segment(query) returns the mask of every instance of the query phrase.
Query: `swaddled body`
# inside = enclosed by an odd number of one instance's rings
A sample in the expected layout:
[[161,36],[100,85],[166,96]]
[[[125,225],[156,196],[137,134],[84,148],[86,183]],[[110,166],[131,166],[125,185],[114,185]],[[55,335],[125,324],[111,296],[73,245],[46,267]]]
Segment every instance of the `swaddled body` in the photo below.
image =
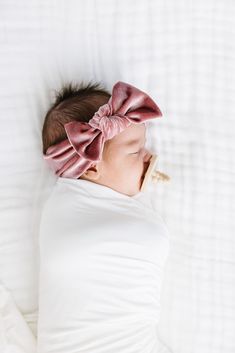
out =
[[151,207],[141,193],[134,197],[130,197],[105,186],[80,179],[59,178],[43,210],[40,231],[40,276],[38,338],[38,353],[147,353],[170,352],[159,338],[157,326],[160,314],[160,295],[164,268],[169,250],[169,240],[167,227],[160,216]]

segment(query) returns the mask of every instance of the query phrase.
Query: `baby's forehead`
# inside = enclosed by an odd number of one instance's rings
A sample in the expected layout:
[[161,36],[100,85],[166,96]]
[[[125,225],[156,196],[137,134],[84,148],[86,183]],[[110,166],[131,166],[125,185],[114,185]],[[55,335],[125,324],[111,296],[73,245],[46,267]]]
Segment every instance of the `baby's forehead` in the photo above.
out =
[[136,144],[141,142],[145,140],[146,134],[146,125],[142,123],[140,124],[132,124],[127,128],[119,134],[114,137],[113,140],[114,143],[128,146]]

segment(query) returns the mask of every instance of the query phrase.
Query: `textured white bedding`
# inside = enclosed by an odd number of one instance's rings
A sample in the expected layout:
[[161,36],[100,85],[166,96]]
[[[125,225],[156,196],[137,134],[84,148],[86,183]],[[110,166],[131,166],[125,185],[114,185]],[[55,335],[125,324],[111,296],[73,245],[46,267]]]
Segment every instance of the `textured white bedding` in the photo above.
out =
[[0,353],[36,353],[37,349],[37,344],[36,339],[22,314],[17,307],[13,298],[11,294],[4,286],[0,284],[0,343]]
[[[39,245],[38,234],[41,210],[55,180],[44,164],[41,153],[41,130],[44,116],[53,97],[53,89],[59,89],[62,83],[69,80],[100,80],[110,89],[117,80],[129,82],[146,91],[156,100],[164,115],[152,129],[152,141],[160,157],[161,169],[173,178],[170,185],[161,185],[156,194],[155,205],[170,228],[172,245],[163,288],[162,312],[160,326],[162,338],[178,353],[233,353],[235,349],[234,333],[235,329],[235,220],[234,216],[235,178],[235,123],[234,115],[235,71],[234,64],[235,46],[234,35],[235,5],[233,1],[201,0],[190,2],[186,0],[127,1],[121,0],[51,1],[1,0],[0,5],[0,51],[1,165],[0,280],[3,286],[9,290],[16,305],[36,337],[37,329]],[[8,337],[1,325],[1,338]],[[4,314],[1,310],[0,322],[4,321]]]

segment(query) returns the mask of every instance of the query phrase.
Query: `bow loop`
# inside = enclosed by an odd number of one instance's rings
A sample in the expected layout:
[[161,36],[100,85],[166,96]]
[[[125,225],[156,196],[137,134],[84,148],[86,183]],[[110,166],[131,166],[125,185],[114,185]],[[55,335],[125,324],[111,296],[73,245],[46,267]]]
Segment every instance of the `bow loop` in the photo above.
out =
[[104,141],[104,137],[101,131],[88,125],[87,123],[75,121],[73,121],[64,125],[70,143],[79,156],[91,161],[96,161],[101,159],[101,154],[103,147]]

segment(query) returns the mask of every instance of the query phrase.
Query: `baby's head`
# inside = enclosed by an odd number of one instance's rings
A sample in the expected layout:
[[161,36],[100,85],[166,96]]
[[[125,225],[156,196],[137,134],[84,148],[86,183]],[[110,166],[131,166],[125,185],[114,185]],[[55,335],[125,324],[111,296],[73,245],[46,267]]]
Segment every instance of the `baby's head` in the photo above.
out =
[[[110,139],[106,139],[103,145],[102,154],[100,160],[93,161],[87,168],[83,167],[84,171],[78,178],[83,179],[109,187],[119,192],[129,196],[133,196],[140,192],[144,176],[148,168],[152,154],[145,148],[146,136],[146,123],[139,120],[137,124],[128,122],[123,130]],[[78,121],[79,122],[88,123],[101,106],[105,105],[110,101],[111,94],[98,83],[90,83],[86,84],[82,83],[79,85],[70,83],[63,86],[57,94],[55,101],[47,113],[45,118],[42,132],[43,150],[44,156],[50,146],[59,145],[63,144],[68,137],[64,125],[70,122]],[[142,115],[153,114],[153,112],[147,113],[143,101],[142,106]],[[78,137],[81,145],[83,141],[82,135]],[[154,116],[162,116],[160,111]],[[86,123],[81,126],[86,126]]]

